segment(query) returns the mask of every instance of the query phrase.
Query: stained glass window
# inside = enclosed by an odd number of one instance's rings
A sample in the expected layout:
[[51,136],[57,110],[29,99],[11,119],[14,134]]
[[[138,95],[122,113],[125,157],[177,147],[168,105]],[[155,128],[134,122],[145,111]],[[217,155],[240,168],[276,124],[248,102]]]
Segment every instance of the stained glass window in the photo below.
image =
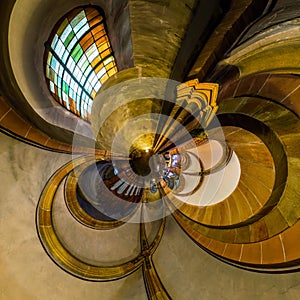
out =
[[87,6],[74,9],[62,18],[55,27],[48,42],[46,42],[45,61],[45,66],[46,80],[50,91],[53,97],[62,105],[70,111],[85,120],[90,121],[92,103],[95,96],[105,81],[111,76],[117,72],[117,68],[110,43],[107,33],[103,15],[96,7]]

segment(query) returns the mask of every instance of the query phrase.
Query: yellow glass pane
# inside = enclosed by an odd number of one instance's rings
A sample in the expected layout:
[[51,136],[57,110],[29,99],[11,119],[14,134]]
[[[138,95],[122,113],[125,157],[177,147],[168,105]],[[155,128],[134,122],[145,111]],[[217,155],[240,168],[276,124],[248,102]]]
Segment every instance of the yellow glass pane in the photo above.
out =
[[62,33],[65,29],[69,23],[67,19],[64,19],[62,23],[59,27],[57,31],[57,35],[60,36],[61,36]]
[[[95,97],[97,92],[108,78],[116,73],[117,69],[114,62],[110,61],[112,51],[110,47],[109,39],[105,30],[104,21],[100,11],[91,6],[83,6],[75,9],[70,12],[60,20],[52,31],[49,42],[54,45],[50,51],[46,50],[45,55],[45,73],[50,91],[54,98],[68,109],[68,110],[84,119],[90,118],[89,114],[91,101]],[[59,48],[63,46],[68,47],[74,48],[76,47],[82,51],[74,51],[70,54],[68,50],[63,57],[63,52],[57,54],[67,61],[74,57],[74,62],[59,67],[55,65],[52,53],[56,50],[55,46]],[[71,78],[73,74],[84,86],[79,88],[72,80],[69,83],[68,89],[62,89],[60,67]],[[73,41],[71,33],[83,32],[83,29],[87,30],[84,34],[80,35],[80,40],[77,39]],[[81,77],[81,71],[90,74],[89,80],[85,81],[85,77]],[[86,57],[87,54],[88,58],[84,62],[79,58],[82,56]],[[65,31],[65,39],[61,40],[61,38]],[[68,26],[72,26],[72,31],[68,30]],[[107,65],[101,62],[105,58]],[[79,102],[84,103],[80,108]],[[80,95],[85,95],[80,99]],[[65,45],[61,45],[63,41]]]
[[102,43],[100,47],[98,47],[100,53],[101,53],[108,49],[109,48],[109,44],[107,43],[103,43],[103,45]]
[[84,36],[84,37],[80,42],[80,44],[83,50],[86,51],[94,41],[93,37],[92,37],[91,33],[88,33],[88,34]]
[[102,62],[100,65],[98,65],[95,69],[95,73],[97,74],[104,66]]
[[95,26],[94,26],[91,31],[93,35],[95,35],[99,32],[103,32],[104,35],[105,33],[104,25],[103,24],[99,24]]
[[52,53],[50,52],[48,52],[47,60],[47,64],[50,65],[52,57]]
[[93,68],[98,64],[101,60],[100,56],[97,56],[92,62],[91,64]]
[[116,72],[114,68],[112,69],[111,69],[107,72],[109,76],[111,76],[115,74]]
[[[101,22],[100,19],[96,18],[94,20],[93,18],[90,22],[89,20],[89,26],[92,27],[96,25],[100,22]],[[103,26],[103,25],[104,24],[100,25]]]
[[111,49],[107,49],[107,50],[101,53],[101,57],[104,58],[110,56],[111,52]]
[[97,47],[100,47],[102,44],[107,43],[108,43],[108,37],[105,35],[100,34],[97,36],[95,36],[95,39],[97,42],[96,41]]
[[96,91],[94,89],[91,94],[92,99],[94,99],[96,95]]
[[108,79],[108,75],[106,73],[100,80],[101,84],[102,84]]
[[97,17],[98,22],[101,22],[102,21],[102,17],[99,15],[98,11],[92,8],[86,8],[85,10],[87,19],[90,20],[94,19],[93,18]]
[[51,68],[49,68],[49,72],[48,77],[50,80],[54,82],[55,74],[54,70]]
[[101,47],[102,44],[106,42],[106,40],[98,39],[99,40],[95,40],[97,41],[95,42],[98,48]]
[[113,68],[114,64],[114,62],[110,62],[107,66],[106,64],[106,69],[109,70],[112,68]]

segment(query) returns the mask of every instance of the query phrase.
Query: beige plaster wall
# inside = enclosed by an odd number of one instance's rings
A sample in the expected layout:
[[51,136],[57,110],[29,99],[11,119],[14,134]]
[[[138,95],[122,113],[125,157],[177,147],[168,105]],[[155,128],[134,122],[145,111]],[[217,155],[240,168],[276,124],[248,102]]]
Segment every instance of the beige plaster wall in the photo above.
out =
[[171,217],[169,217],[163,238],[154,256],[154,262],[159,275],[162,280],[164,285],[171,296],[175,300],[196,300],[200,299],[211,300],[221,299],[240,300],[256,299],[269,300],[295,300],[300,298],[300,279],[299,274],[295,273],[289,274],[265,274],[246,271],[226,264],[216,259],[205,252],[189,239]]
[[[54,171],[69,160],[71,156],[63,154],[59,154],[35,148],[0,134],[0,149],[1,157],[0,180],[0,269],[0,299],[29,300],[38,300],[43,299],[47,300],[90,299],[132,299],[141,300],[146,298],[141,270],[121,280],[103,283],[96,283],[80,280],[61,270],[46,254],[38,238],[35,223],[35,213],[38,200],[44,185]],[[111,244],[106,242],[102,247],[112,248],[115,244]]]

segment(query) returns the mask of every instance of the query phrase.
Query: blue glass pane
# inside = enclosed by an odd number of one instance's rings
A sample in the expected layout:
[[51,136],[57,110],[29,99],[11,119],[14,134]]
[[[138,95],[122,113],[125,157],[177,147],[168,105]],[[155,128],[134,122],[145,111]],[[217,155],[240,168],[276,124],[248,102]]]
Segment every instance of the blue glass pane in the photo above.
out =
[[106,73],[106,69],[104,68],[102,68],[97,74],[98,79],[99,79]]
[[80,58],[80,59],[77,64],[80,69],[84,71],[88,65],[89,63],[85,54]]
[[75,35],[72,40],[70,42],[67,48],[67,49],[70,53],[71,51],[75,45],[78,41],[77,37]]
[[58,41],[59,37],[56,33],[51,44],[51,46],[54,50]]
[[89,25],[87,24],[83,26],[79,31],[79,32],[76,33],[77,38],[80,39],[85,33],[89,31]]
[[65,47],[61,40],[59,39],[57,43],[56,44],[55,48],[54,49],[56,54],[57,54],[60,58],[65,50]]
[[52,93],[55,93],[54,83],[51,81],[50,82],[50,89]]
[[67,68],[72,72],[73,72],[76,65],[74,60],[71,58],[70,58],[67,63]]
[[69,24],[65,29],[62,34],[61,37],[60,36],[62,42],[64,43],[65,41],[69,35],[71,33],[72,29],[71,25]]
[[70,55],[70,53],[66,50],[63,55],[62,58],[62,62],[65,63],[66,63],[66,62],[68,59]]
[[[50,41],[51,49],[48,53],[45,70],[46,76],[49,80],[49,88],[52,94],[57,93],[57,99],[69,109],[70,109],[69,99],[72,99],[71,110],[86,120],[91,112],[92,100],[101,87],[103,82],[117,71],[111,52],[110,45],[102,21],[103,19],[98,11],[92,8],[88,8],[90,16],[91,12],[95,17],[90,24],[83,9],[74,17],[73,11],[62,20],[56,32],[52,32],[53,39]],[[111,56],[102,63],[102,57]],[[95,66],[99,71],[96,75]],[[111,69],[108,74],[107,69]],[[74,107],[73,100],[75,104],[76,110]],[[90,35],[85,37],[86,33]]]
[[91,65],[88,65],[87,69],[85,70],[84,75],[87,77],[93,69]]
[[73,73],[74,76],[78,81],[80,77],[81,79],[82,74],[81,70],[76,66]]
[[101,84],[98,80],[94,87],[95,91],[98,92],[99,91],[101,87]]
[[58,74],[61,78],[63,76],[64,68],[61,64],[59,67]]
[[78,32],[82,30],[83,27],[87,25],[88,27],[87,23],[87,19],[84,17],[79,23],[74,26],[76,27],[73,27],[74,32],[76,33],[77,37],[81,35],[77,34]]
[[95,44],[93,44],[86,50],[86,54],[88,58],[89,62],[92,62],[99,54],[98,50]]
[[53,55],[51,62],[51,68],[57,73],[59,69],[60,65],[59,63]]
[[85,19],[85,13],[83,9],[82,11],[75,16],[71,21],[70,23],[73,28],[77,26],[78,22],[79,24],[80,22],[84,17]]

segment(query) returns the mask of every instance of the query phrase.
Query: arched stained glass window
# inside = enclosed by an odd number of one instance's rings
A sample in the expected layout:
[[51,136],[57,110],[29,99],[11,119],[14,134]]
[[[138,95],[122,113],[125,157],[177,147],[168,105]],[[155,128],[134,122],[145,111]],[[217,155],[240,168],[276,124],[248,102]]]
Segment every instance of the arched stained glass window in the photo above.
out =
[[45,55],[45,67],[46,79],[50,92],[57,101],[69,110],[83,119],[89,121],[91,112],[92,102],[96,94],[107,79],[118,71],[117,69],[105,25],[103,15],[99,9],[91,6],[82,7],[76,8],[63,17],[56,25],[50,37],[49,41],[45,44],[46,48]]

